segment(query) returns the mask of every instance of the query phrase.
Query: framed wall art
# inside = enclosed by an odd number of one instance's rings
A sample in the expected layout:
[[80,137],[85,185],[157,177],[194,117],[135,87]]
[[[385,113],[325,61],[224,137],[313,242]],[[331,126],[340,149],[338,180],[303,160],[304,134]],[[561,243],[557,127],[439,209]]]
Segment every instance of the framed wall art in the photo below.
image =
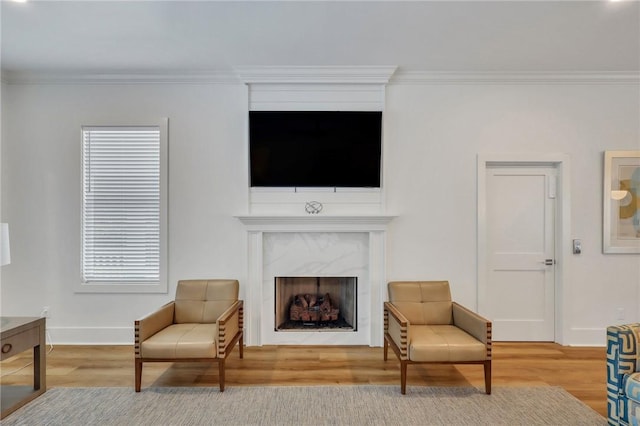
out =
[[603,253],[640,253],[640,151],[606,151],[604,157],[603,226]]

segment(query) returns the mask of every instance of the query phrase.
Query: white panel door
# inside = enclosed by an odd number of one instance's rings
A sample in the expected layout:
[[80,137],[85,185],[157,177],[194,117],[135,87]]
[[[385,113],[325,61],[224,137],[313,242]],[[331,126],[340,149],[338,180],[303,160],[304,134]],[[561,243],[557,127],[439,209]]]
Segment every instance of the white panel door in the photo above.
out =
[[486,229],[487,234],[486,261],[486,314],[493,322],[493,339],[497,341],[554,341],[555,285],[554,224],[556,169],[549,167],[488,167],[486,179]]

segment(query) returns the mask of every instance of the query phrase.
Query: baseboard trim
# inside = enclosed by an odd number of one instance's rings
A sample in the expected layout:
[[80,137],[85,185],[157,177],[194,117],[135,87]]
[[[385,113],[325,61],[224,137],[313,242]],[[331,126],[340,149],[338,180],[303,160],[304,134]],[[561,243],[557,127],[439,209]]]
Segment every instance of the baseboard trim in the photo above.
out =
[[63,345],[67,344],[72,345],[133,345],[134,341],[134,330],[133,325],[129,327],[47,327],[48,336],[47,337],[48,343],[54,345],[58,344]]
[[606,346],[606,327],[574,327],[569,329],[569,333],[565,338],[563,344],[570,346],[579,346],[602,347]]

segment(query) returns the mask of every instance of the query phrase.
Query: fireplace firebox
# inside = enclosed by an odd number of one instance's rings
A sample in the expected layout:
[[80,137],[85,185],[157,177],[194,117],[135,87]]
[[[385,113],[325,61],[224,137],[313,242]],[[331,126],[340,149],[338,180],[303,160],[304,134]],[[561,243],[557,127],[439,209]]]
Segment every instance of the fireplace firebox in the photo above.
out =
[[347,331],[357,331],[357,277],[275,277],[275,331]]

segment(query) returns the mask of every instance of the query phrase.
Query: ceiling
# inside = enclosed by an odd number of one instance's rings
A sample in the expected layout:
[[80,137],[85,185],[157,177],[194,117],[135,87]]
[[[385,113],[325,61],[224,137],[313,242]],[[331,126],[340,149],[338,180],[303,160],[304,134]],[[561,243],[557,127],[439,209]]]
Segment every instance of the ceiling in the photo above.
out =
[[239,66],[360,65],[393,65],[405,70],[437,72],[640,72],[640,2],[636,0],[611,1],[410,1],[286,1],[280,2],[258,1],[33,1],[18,3],[2,0],[1,13],[1,65],[3,72],[176,73],[223,71]]

